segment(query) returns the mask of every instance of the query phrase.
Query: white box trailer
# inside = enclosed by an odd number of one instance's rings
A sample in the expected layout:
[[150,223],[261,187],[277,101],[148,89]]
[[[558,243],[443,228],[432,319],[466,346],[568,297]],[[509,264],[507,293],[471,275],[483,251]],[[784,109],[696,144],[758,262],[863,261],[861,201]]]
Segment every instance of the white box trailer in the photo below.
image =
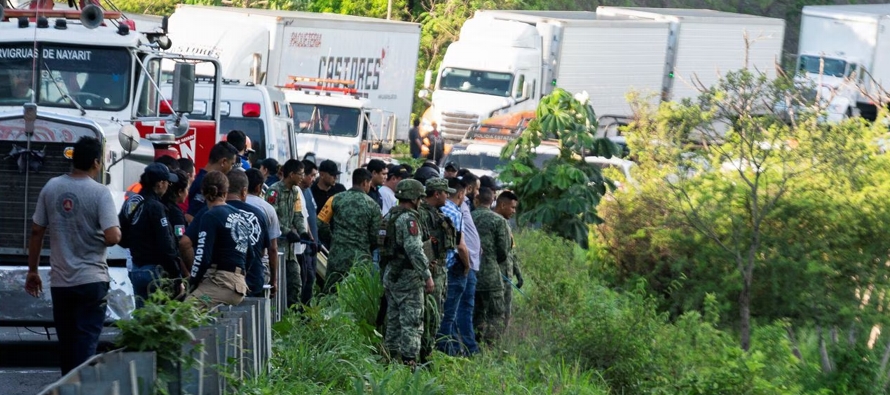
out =
[[[798,72],[801,77],[828,88],[835,96],[828,112],[851,115],[859,109],[864,116],[873,118],[876,108],[870,97],[876,98],[882,95],[881,88],[885,91],[890,87],[890,4],[875,4],[871,5],[851,5],[807,6],[803,7],[800,30]],[[868,95],[860,94],[864,89]]]
[[[222,65],[224,78],[258,82],[272,86],[284,86],[293,82],[292,76],[308,78],[308,83],[299,83],[328,89],[327,93],[345,91],[366,98],[370,108],[395,115],[396,125],[368,125],[377,129],[394,129],[397,138],[407,139],[412,104],[420,34],[420,24],[336,14],[204,6],[179,5],[170,19],[170,35],[173,42],[172,51],[189,54],[196,53],[217,57]],[[371,117],[378,122],[386,122],[389,118]]]
[[535,109],[541,98],[559,87],[574,93],[585,91],[589,93],[593,107],[598,114],[630,114],[632,110],[625,99],[628,89],[657,94],[661,92],[663,66],[669,31],[667,22],[619,20],[603,20],[594,13],[582,11],[506,11],[480,10],[462,26],[459,40],[450,45],[440,66],[431,106],[424,114],[422,130],[428,131],[435,121],[445,137],[454,140],[462,139],[471,126],[484,119],[502,114]]
[[670,24],[670,39],[664,64],[664,99],[677,101],[698,96],[700,93],[693,82],[710,87],[726,72],[735,71],[746,67],[764,72],[771,77],[776,77],[776,69],[781,59],[785,25],[782,19],[700,9],[645,8],[599,6],[596,11],[598,16],[627,19],[664,21]]

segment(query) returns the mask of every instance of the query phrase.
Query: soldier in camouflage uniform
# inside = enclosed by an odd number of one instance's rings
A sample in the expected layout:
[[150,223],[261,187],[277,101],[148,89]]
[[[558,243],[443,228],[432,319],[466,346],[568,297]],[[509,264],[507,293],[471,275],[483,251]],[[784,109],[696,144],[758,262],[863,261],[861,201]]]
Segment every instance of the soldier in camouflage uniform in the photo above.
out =
[[509,227],[507,221],[500,215],[494,212],[490,208],[493,198],[493,192],[488,188],[482,187],[476,197],[476,209],[471,213],[480,237],[481,250],[480,269],[477,275],[478,281],[476,286],[475,305],[473,320],[479,340],[489,342],[496,341],[503,331],[505,312],[504,289],[505,285],[502,268],[507,262],[509,251]]
[[448,180],[441,178],[433,178],[426,181],[426,198],[421,201],[419,212],[422,224],[429,232],[432,250],[428,257],[430,261],[431,270],[436,288],[434,295],[440,307],[444,302],[444,293],[446,288],[446,270],[445,265],[447,250],[456,248],[456,230],[449,219],[438,209],[444,205],[449,193],[455,193],[454,189],[448,187]]
[[331,205],[333,214],[331,223],[332,233],[332,242],[328,262],[324,293],[336,291],[335,285],[345,277],[355,262],[370,263],[372,259],[371,252],[377,248],[377,239],[381,218],[380,208],[377,204],[367,193],[371,186],[372,175],[367,169],[359,168],[352,173],[352,189],[333,196]]
[[414,367],[420,350],[421,338],[423,331],[424,292],[429,293],[434,290],[434,285],[423,245],[424,230],[420,223],[417,209],[420,199],[424,194],[424,187],[418,180],[407,179],[399,182],[396,188],[395,195],[399,202],[384,218],[386,226],[380,233],[384,240],[381,250],[381,261],[384,268],[383,282],[387,301],[385,345],[394,358],[400,357],[405,364]]
[[286,276],[286,298],[288,307],[299,304],[302,289],[300,270],[300,266],[297,261],[293,243],[299,243],[301,239],[312,239],[307,232],[302,212],[303,208],[302,193],[298,185],[303,175],[304,165],[299,161],[291,158],[282,167],[282,180],[270,186],[266,194],[266,199],[274,208],[279,218],[281,236],[278,241],[279,246],[285,246],[280,250],[284,252]]
[[[504,280],[504,324],[505,328],[509,325],[512,314],[512,297],[514,283],[517,288],[521,288],[523,284],[523,280],[519,261],[516,255],[515,242],[511,228],[508,225],[508,232],[509,250],[507,258],[501,267]],[[515,213],[518,202],[518,198],[512,191],[504,191],[498,195],[496,206],[494,211],[508,221],[512,218]],[[516,283],[512,282],[514,274],[516,278]]]

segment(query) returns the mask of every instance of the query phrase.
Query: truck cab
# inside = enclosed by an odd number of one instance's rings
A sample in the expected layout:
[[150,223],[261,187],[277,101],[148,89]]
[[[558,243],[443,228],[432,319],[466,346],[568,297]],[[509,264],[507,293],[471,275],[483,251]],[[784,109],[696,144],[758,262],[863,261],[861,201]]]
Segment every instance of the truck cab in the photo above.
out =
[[[24,278],[32,218],[40,190],[51,178],[69,173],[73,144],[84,135],[102,140],[104,151],[102,169],[96,180],[109,188],[118,208],[123,201],[126,187],[137,180],[147,164],[154,160],[157,149],[149,139],[141,138],[139,129],[150,128],[153,134],[167,136],[188,128],[191,105],[184,105],[184,98],[190,98],[194,88],[187,77],[195,62],[218,63],[213,59],[202,57],[185,57],[164,52],[171,44],[164,29],[149,30],[117,12],[107,12],[96,5],[81,3],[79,9],[41,2],[31,4],[31,9],[0,9],[0,151],[8,155],[0,164],[0,180],[7,191],[0,196],[0,271],[5,276]],[[13,309],[0,311],[0,325],[28,323],[38,325],[51,317],[51,303],[47,293],[32,302],[7,300],[2,304]],[[112,281],[109,305],[119,307],[117,295],[129,293],[126,267],[126,250],[114,246],[107,251]],[[169,116],[161,116],[157,110],[164,101],[160,94],[161,64],[170,64],[177,91],[167,97],[172,107]],[[40,259],[43,282],[49,286],[46,264],[51,246],[45,241]],[[122,317],[127,311],[112,308],[110,317]]]
[[395,117],[391,114],[369,107],[369,101],[355,94],[349,87],[351,81],[339,81],[341,86],[335,87],[301,84],[300,81],[309,83],[326,82],[319,79],[294,77],[295,82],[282,87],[287,102],[289,103],[296,132],[295,138],[299,156],[303,157],[310,153],[314,154],[316,161],[331,160],[337,163],[341,172],[340,182],[346,185],[351,185],[351,172],[365,163],[375,154],[387,154],[391,149],[394,141],[395,127]]
[[836,53],[832,55],[811,53],[802,53],[798,58],[796,73],[796,80],[800,83],[813,85],[812,99],[819,98],[826,107],[826,113],[823,120],[829,122],[837,122],[860,113],[856,103],[867,101],[866,97],[860,93],[859,87],[862,83],[865,70],[862,66],[861,60],[846,56],[842,53]]
[[[462,139],[470,127],[483,119],[514,111],[533,110],[537,105],[537,100],[528,100],[540,93],[539,86],[542,74],[542,39],[534,25],[482,16],[478,14],[467,20],[462,27],[459,40],[450,45],[439,68],[429,107],[422,116],[421,130],[425,133],[432,130],[432,123],[436,121],[439,130],[445,139],[453,141]],[[425,88],[430,88],[429,76],[424,83]],[[422,98],[429,94],[425,91],[421,91]]]

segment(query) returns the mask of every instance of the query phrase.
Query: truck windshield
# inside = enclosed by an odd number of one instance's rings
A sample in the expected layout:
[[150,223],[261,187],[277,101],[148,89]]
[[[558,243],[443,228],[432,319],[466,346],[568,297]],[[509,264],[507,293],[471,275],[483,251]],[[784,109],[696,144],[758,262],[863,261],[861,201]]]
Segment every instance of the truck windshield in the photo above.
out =
[[457,91],[490,95],[508,97],[512,91],[513,74],[505,73],[449,68],[444,68],[441,74],[440,85],[440,89],[445,90]]
[[[85,109],[117,111],[125,108],[129,102],[131,59],[129,52],[123,48],[78,46],[51,44],[17,43],[13,44],[0,44],[0,105],[18,105],[33,101],[41,105],[61,107],[73,107],[72,98]],[[39,70],[39,74],[35,81],[33,72],[35,68]]]
[[[845,60],[805,55],[800,57],[799,67],[799,71],[806,73],[819,74],[821,69],[824,76],[841,77],[846,77],[846,67],[847,63]],[[821,63],[824,62],[824,69]]]
[[291,103],[294,119],[294,123],[299,133],[310,134],[316,134],[349,137],[355,137],[359,135],[359,122],[361,115],[360,109],[354,108],[307,104],[295,103]]

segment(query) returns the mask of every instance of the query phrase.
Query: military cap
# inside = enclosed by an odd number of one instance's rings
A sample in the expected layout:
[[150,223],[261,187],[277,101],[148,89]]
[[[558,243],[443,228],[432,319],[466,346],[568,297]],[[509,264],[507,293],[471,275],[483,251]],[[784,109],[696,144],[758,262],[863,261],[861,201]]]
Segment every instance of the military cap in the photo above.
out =
[[399,199],[413,200],[421,198],[425,195],[425,188],[419,181],[412,179],[405,179],[400,181],[397,185],[395,193],[395,197]]
[[448,180],[443,178],[431,178],[426,181],[426,186],[427,190],[439,191],[443,191],[450,194],[457,192],[454,188],[449,188],[448,184],[449,184]]

